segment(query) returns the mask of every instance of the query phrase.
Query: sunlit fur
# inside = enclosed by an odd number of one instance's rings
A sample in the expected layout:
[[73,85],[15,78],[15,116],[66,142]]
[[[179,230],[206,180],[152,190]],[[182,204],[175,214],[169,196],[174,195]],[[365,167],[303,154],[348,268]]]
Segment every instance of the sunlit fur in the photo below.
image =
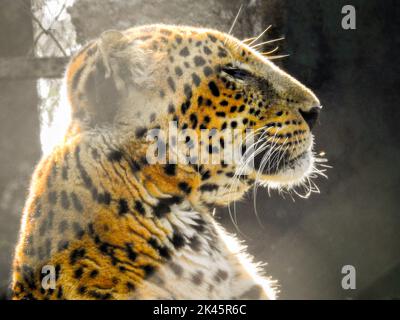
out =
[[[266,299],[275,297],[275,285],[240,247],[237,240],[225,234],[213,217],[212,208],[218,205],[226,205],[242,198],[247,191],[260,185],[285,191],[297,192],[295,186],[304,186],[306,194],[317,190],[312,178],[322,172],[319,159],[312,154],[313,139],[309,126],[302,116],[321,105],[314,94],[302,84],[271,63],[273,49],[263,54],[257,51],[261,35],[249,41],[241,41],[230,35],[214,30],[180,26],[151,25],[121,31],[108,31],[87,45],[73,57],[66,71],[66,81],[72,121],[62,143],[40,161],[34,173],[22,220],[20,238],[15,255],[12,287],[15,299],[194,299]],[[221,154],[225,146],[223,135],[224,129],[236,129],[244,135],[250,130],[254,136],[254,151],[245,151],[240,164],[149,164],[145,158],[151,144],[145,135],[152,129],[166,130],[171,120],[177,122],[179,131],[189,127],[199,134],[202,129],[216,129],[215,140],[204,141],[200,148],[212,154]],[[53,290],[41,288],[41,267],[52,264],[57,269],[57,287]],[[254,158],[260,160],[257,167],[249,165]]]

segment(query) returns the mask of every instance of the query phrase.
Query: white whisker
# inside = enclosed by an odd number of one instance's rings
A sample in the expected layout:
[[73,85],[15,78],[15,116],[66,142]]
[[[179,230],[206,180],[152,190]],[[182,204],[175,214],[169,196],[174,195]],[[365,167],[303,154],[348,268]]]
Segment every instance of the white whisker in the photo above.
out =
[[260,35],[255,38],[249,43],[248,42],[248,46],[250,46],[263,36],[272,26],[273,25],[269,25]]
[[235,26],[237,21],[242,9],[243,5],[244,4],[241,4],[239,9],[232,24],[230,30],[229,28],[228,34],[230,35],[233,30],[234,26]]
[[272,43],[284,40],[285,39],[284,37],[280,37],[280,38],[270,40],[256,44],[250,47],[254,48],[253,49],[263,45]]
[[276,46],[275,48],[269,51],[260,53],[264,56],[267,56],[271,54],[277,52],[275,51],[279,50],[279,46]]
[[270,60],[275,60],[285,58],[291,56],[288,54],[284,55],[270,56],[267,58]]

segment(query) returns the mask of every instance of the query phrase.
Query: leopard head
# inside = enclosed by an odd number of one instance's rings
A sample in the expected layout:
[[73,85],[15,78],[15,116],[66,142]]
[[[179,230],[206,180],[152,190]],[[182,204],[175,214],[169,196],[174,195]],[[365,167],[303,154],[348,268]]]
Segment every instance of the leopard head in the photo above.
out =
[[[186,193],[196,193],[205,203],[223,205],[242,196],[254,183],[272,187],[290,188],[303,182],[313,172],[314,164],[312,130],[320,112],[320,102],[311,90],[279,68],[269,59],[244,42],[224,33],[215,30],[181,26],[153,25],[134,28],[123,31],[108,31],[81,51],[71,62],[67,76],[70,100],[73,110],[73,126],[77,131],[86,130],[102,123],[106,123],[121,140],[134,142],[136,152],[148,153],[150,142],[147,136],[156,130],[166,132],[161,141],[165,144],[163,151],[157,153],[164,155],[164,162],[159,164],[167,174],[179,172],[176,168],[193,173],[193,178],[178,176],[175,182],[183,184]],[[237,144],[239,138],[239,158],[226,159],[227,149],[232,148],[235,155]],[[175,129],[171,129],[171,123],[175,124]]]

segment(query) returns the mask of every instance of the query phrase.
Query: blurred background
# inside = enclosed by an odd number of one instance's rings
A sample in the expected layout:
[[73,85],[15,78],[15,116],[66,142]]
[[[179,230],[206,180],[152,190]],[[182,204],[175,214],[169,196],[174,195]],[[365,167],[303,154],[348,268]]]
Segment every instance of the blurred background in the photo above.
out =
[[[307,199],[284,197],[276,192],[259,191],[256,200],[259,222],[255,214],[253,195],[249,194],[244,201],[236,204],[237,216],[241,239],[245,240],[250,252],[259,260],[267,262],[266,272],[280,283],[280,299],[400,299],[400,130],[399,58],[400,30],[400,3],[395,0],[253,0],[249,1],[229,0],[96,0],[0,0],[0,281],[0,297],[6,297],[13,251],[17,239],[22,208],[33,169],[43,153],[49,152],[61,135],[68,119],[68,113],[59,90],[64,67],[70,55],[88,40],[108,29],[123,29],[133,26],[158,22],[210,27],[228,32],[241,3],[243,7],[233,32],[239,39],[253,37],[272,25],[266,38],[273,39],[282,36],[286,38],[280,45],[279,54],[291,54],[277,64],[314,90],[324,106],[319,123],[315,130],[317,151],[325,151],[332,169],[328,171],[328,179],[318,178],[317,183],[321,192]],[[348,3],[356,8],[356,30],[343,30],[341,8]],[[356,290],[344,290],[341,285],[343,265],[353,265],[356,270]],[[231,232],[237,232],[226,209],[218,209],[217,219]]]

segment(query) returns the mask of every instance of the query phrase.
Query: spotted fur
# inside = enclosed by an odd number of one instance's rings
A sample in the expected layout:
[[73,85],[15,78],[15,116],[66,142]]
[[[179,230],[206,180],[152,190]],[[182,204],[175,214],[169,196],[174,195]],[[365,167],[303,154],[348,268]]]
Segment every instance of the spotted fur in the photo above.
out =
[[[63,143],[40,161],[34,173],[22,220],[20,238],[15,255],[12,289],[15,299],[181,299],[186,298],[209,299],[266,299],[275,297],[274,283],[264,276],[261,266],[253,262],[234,238],[226,234],[213,218],[212,207],[240,199],[259,177],[255,171],[240,178],[234,189],[230,188],[237,167],[225,163],[208,165],[180,164],[149,164],[145,157],[148,146],[146,135],[152,128],[166,128],[168,121],[176,120],[179,129],[214,129],[219,138],[216,145],[202,144],[210,154],[222,152],[226,144],[220,132],[228,128],[241,130],[268,128],[268,134],[275,135],[275,142],[288,147],[287,168],[262,172],[261,181],[288,185],[302,179],[289,167],[309,149],[312,142],[310,130],[313,121],[312,111],[320,105],[313,93],[250,47],[229,35],[213,30],[179,26],[153,25],[118,31],[109,31],[87,45],[71,60],[66,73],[66,82],[72,113],[72,121]],[[47,265],[55,266],[56,274],[56,288],[44,290],[42,268]]]

